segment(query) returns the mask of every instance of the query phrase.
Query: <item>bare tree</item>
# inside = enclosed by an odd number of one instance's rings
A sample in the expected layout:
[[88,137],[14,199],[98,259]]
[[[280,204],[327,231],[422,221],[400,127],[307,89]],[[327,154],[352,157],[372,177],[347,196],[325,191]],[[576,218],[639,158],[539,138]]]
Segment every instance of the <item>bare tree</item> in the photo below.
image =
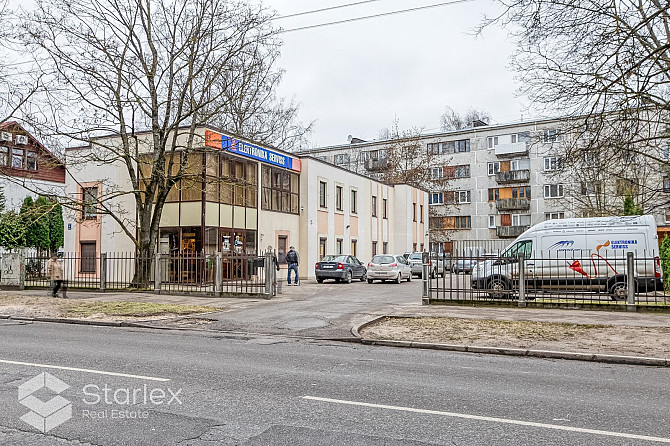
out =
[[380,135],[385,135],[386,142],[381,150],[383,155],[383,164],[381,165],[379,179],[390,184],[407,184],[424,189],[430,186],[430,171],[432,155],[421,138],[422,131],[417,128],[406,130],[400,130],[397,118],[391,128],[380,130]]
[[[115,187],[113,180],[96,201],[97,208],[115,218],[125,234],[134,242],[141,257],[150,257],[155,245],[164,203],[174,185],[189,174],[189,161],[205,144],[196,134],[196,129],[222,113],[236,93],[226,90],[238,88],[228,74],[230,70],[252,70],[263,62],[252,56],[263,54],[262,47],[277,45],[275,33],[263,8],[242,3],[217,0],[156,1],[152,0],[38,0],[36,10],[23,16],[23,40],[37,57],[47,58],[40,70],[44,87],[39,97],[42,101],[28,116],[31,125],[55,136],[90,145],[91,149],[68,160],[71,167],[77,164],[121,165],[128,176],[130,190]],[[120,197],[132,197],[134,209],[122,208]],[[241,90],[236,98],[242,99],[245,92]],[[115,138],[100,138],[110,134]],[[149,271],[142,268],[140,275]]]
[[245,53],[239,61],[240,69],[227,70],[216,83],[217,87],[221,86],[223,95],[222,100],[224,104],[219,115],[214,118],[213,123],[234,133],[254,141],[289,151],[302,147],[307,144],[306,136],[311,132],[313,123],[303,126],[297,119],[299,107],[294,101],[287,101],[276,96],[276,88],[282,80],[283,70],[275,69],[275,63],[280,54],[278,43],[256,47],[253,53]]
[[460,114],[456,112],[451,108],[447,106],[443,115],[442,115],[440,120],[441,124],[441,130],[446,131],[459,130],[467,128],[474,127],[478,120],[486,124],[490,122],[491,118],[488,112],[481,110],[470,109],[464,114]]
[[[572,136],[566,143],[564,159],[574,164],[593,154],[599,151],[601,163],[585,171],[572,169],[572,174],[597,174],[601,176],[639,176],[645,180],[643,184],[632,178],[639,196],[634,197],[637,203],[648,208],[658,200],[669,201],[652,193],[658,189],[659,176],[649,177],[643,173],[669,169],[666,146],[668,114],[670,107],[670,12],[667,1],[653,0],[646,1],[630,0],[613,1],[587,0],[574,1],[548,0],[500,0],[506,9],[500,17],[485,20],[483,27],[496,22],[507,26],[518,45],[512,64],[519,75],[520,93],[526,95],[538,111],[565,117],[565,133]],[[604,201],[596,207],[595,213],[615,212],[611,205],[622,206],[623,197]],[[638,169],[642,173],[630,173]]]

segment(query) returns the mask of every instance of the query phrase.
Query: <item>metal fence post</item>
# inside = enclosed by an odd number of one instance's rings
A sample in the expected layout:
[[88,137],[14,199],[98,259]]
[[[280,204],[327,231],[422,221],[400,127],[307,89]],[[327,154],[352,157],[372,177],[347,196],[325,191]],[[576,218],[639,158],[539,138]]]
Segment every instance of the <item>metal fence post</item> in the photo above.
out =
[[272,251],[266,251],[265,256],[264,263],[265,293],[268,297],[273,295],[272,285],[273,281],[272,272],[274,271],[274,267],[272,259]]
[[633,252],[627,252],[627,269],[626,273],[627,283],[627,311],[636,311],[635,302],[635,282],[634,275],[635,265],[635,261]]
[[19,290],[24,290],[25,288],[26,275],[27,253],[25,249],[20,250],[19,263]]
[[222,252],[217,252],[215,256],[215,293],[218,294],[222,292]]
[[426,305],[430,304],[429,287],[429,258],[428,253],[424,251],[422,254],[422,305]]
[[105,291],[106,287],[107,265],[107,253],[101,253],[100,260],[100,269],[99,267],[100,273],[100,291]]
[[154,293],[159,294],[161,290],[162,286],[162,282],[161,259],[162,255],[155,251],[154,259],[155,257],[154,272]]
[[518,263],[519,267],[519,292],[518,307],[526,307],[527,305],[526,299],[525,268],[525,257],[523,253],[519,253],[519,259]]

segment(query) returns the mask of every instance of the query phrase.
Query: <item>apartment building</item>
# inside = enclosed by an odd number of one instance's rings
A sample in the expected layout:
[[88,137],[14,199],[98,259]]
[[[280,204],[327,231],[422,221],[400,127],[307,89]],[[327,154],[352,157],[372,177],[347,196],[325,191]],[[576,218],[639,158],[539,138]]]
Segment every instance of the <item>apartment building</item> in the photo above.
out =
[[[451,252],[454,240],[511,240],[536,223],[549,219],[585,216],[605,212],[603,207],[589,207],[588,202],[607,202],[612,210],[613,203],[620,206],[626,193],[630,193],[637,198],[647,190],[646,201],[657,199],[648,194],[650,190],[670,191],[670,176],[664,176],[657,166],[635,180],[618,177],[593,180],[582,174],[590,167],[596,172],[600,171],[588,158],[577,164],[571,163],[571,170],[562,169],[566,145],[575,137],[562,120],[547,119],[497,125],[481,125],[461,130],[415,136],[412,141],[429,156],[424,186],[429,192],[431,250]],[[375,178],[383,178],[386,170],[390,168],[389,154],[399,146],[408,147],[408,141],[406,137],[401,144],[393,140],[363,142],[355,139],[348,145],[317,148],[300,152]],[[670,213],[652,205],[644,207],[656,215],[657,222],[661,227],[669,221]],[[647,148],[667,158],[667,146]],[[646,187],[629,184],[646,180]],[[584,167],[575,169],[575,165]]]

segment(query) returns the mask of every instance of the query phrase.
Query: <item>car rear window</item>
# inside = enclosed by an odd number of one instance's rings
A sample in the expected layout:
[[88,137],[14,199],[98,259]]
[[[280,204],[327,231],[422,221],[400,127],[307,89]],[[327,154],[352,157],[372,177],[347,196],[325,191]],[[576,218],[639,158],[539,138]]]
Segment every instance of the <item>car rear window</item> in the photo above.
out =
[[378,256],[374,256],[371,262],[371,263],[378,264],[387,264],[395,262],[394,256],[376,255]]
[[326,255],[320,260],[323,262],[347,262],[348,256],[346,255]]
[[422,253],[412,253],[409,258],[409,259],[414,260],[421,260],[422,258]]

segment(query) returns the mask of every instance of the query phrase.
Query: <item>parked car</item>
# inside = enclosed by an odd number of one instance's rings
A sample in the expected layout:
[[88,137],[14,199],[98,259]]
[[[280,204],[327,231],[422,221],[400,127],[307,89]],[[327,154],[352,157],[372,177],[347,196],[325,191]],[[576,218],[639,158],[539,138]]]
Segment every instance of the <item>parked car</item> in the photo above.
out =
[[[407,260],[410,265],[411,269],[413,275],[420,277],[422,276],[422,260],[423,252],[412,252],[407,259]],[[432,253],[429,258],[430,277],[434,278],[438,275],[444,275],[444,261],[438,261],[438,254]]]
[[453,262],[451,269],[453,273],[457,274],[461,272],[466,273],[472,273],[473,269],[477,266],[477,260],[471,259],[458,259]]
[[364,264],[355,257],[350,255],[326,255],[321,260],[315,264],[315,273],[317,282],[321,283],[326,279],[333,279],[339,282],[342,281],[349,283],[354,279],[358,279],[363,282],[367,277],[367,270]]
[[384,282],[387,280],[393,280],[398,284],[404,279],[410,282],[412,278],[412,272],[410,266],[402,255],[383,254],[381,255],[375,255],[368,264],[367,277],[368,283],[373,283],[374,280],[380,280]]

